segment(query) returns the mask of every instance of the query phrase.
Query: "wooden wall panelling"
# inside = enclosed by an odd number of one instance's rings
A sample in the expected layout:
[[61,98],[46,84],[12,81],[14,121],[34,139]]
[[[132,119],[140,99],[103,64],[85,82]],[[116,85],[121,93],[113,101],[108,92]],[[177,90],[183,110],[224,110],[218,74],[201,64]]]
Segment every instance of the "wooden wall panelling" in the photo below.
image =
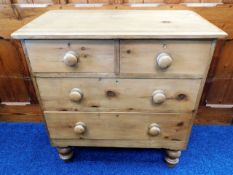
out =
[[[105,4],[102,6],[85,6],[81,7],[83,6],[76,7],[75,4],[70,3],[68,4],[62,4],[61,7],[62,10],[105,10],[114,9],[118,8],[118,5],[111,5]],[[79,4],[81,4],[80,2]]]
[[221,0],[201,0],[201,3],[221,3],[223,1]]
[[14,44],[14,41],[5,40],[1,39],[0,42],[0,98],[2,102],[25,102],[29,101],[30,98],[28,92],[25,82],[25,81],[29,81],[29,77],[24,75],[24,66],[21,59],[19,59],[20,55],[19,57],[18,51]]
[[17,19],[17,16],[11,6],[12,5],[0,5],[0,37],[1,38],[11,39],[10,34],[22,26],[22,22]]
[[9,0],[0,0],[0,5],[5,4],[11,4],[11,1]]
[[32,0],[34,4],[60,4],[60,0]]
[[228,86],[224,95],[224,99],[223,103],[226,104],[233,104],[233,94],[232,96],[233,90],[233,73],[232,76],[229,80]]
[[153,3],[151,4],[156,3],[161,3],[161,5],[164,5],[164,2],[166,6],[170,4],[175,5],[179,4],[180,3],[184,3],[186,1],[195,2],[193,1],[199,2],[199,0],[143,0],[143,3]]
[[[62,0],[63,2],[62,4],[119,4],[120,1],[121,3],[121,0]],[[67,2],[64,3],[64,1],[65,1]]]
[[164,3],[169,4],[177,4],[181,3],[181,0],[164,0]]
[[33,1],[34,0],[12,0],[12,3],[15,4],[30,4],[31,3],[32,5]]
[[225,39],[221,39],[216,42],[216,46],[213,56],[210,67],[206,81],[202,96],[200,101],[200,105],[203,106],[205,106],[207,102],[206,97],[207,97],[210,86],[215,75],[215,71],[218,63],[219,62],[221,53],[225,43]]
[[226,41],[226,42],[220,56],[220,58],[216,67],[215,74],[213,75],[215,76],[210,79],[211,83],[209,88],[208,90],[207,99],[207,103],[218,104],[216,103],[225,104],[233,104],[233,92],[232,88],[233,80],[233,40],[228,40],[230,41]]
[[38,104],[38,100],[36,94],[35,89],[33,85],[32,78],[31,80],[29,68],[27,63],[25,53],[24,55],[24,50],[20,41],[16,40],[14,40],[14,44],[17,49],[19,56],[19,60],[20,58],[21,65],[23,68],[23,77],[25,77],[27,78],[24,78],[24,82],[26,86],[28,94],[29,94],[29,100],[31,104]]
[[37,101],[35,97],[34,90],[30,78],[27,66],[24,58],[24,54],[20,51],[21,47],[20,43],[17,41],[10,40],[10,34],[19,28],[24,24],[22,20],[20,20],[18,14],[11,5],[0,5],[0,11],[1,9],[0,18],[0,35],[2,39],[0,41],[0,47],[1,53],[0,51],[1,61],[0,69],[1,81],[0,88],[2,93],[1,94],[1,100],[7,102],[21,102],[30,101],[35,104]]
[[12,0],[12,4],[35,4],[33,5],[38,4],[59,4],[60,2],[60,0]]
[[233,0],[222,0],[222,3],[227,4],[233,4]]
[[201,3],[201,0],[181,0],[181,3]]
[[42,114],[42,112],[38,104],[36,105],[16,106],[14,106],[0,105],[0,121],[20,122],[26,122],[24,121],[31,122],[40,122],[44,120]]
[[221,78],[227,78],[227,79],[231,78],[233,71],[233,40],[227,40],[224,45],[220,56],[222,58],[219,61],[218,65],[216,66],[215,75],[216,77]]
[[80,4],[84,3],[84,4],[88,3],[88,0],[67,0],[67,4],[72,3],[80,3]]
[[120,0],[61,0],[61,4],[120,4],[118,3],[122,1]]
[[133,3],[143,3],[145,1],[143,0],[123,0],[123,3],[130,3],[128,4]]
[[106,4],[113,3],[109,0],[87,0],[87,3],[91,3],[89,4],[94,3],[102,3]]
[[212,108],[208,107],[200,106],[198,110],[197,117],[196,115],[195,121],[194,119],[195,124],[233,124],[233,108],[229,109],[230,108]]

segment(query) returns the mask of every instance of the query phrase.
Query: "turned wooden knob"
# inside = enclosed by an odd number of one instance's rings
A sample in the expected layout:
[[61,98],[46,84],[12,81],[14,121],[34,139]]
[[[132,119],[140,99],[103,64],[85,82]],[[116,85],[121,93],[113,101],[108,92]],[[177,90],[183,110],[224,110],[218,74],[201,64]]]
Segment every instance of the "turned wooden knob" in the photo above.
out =
[[83,96],[83,94],[81,90],[77,88],[73,88],[70,92],[69,96],[71,101],[78,102],[80,102],[82,100]]
[[82,122],[78,122],[75,124],[74,131],[76,134],[83,134],[86,130],[86,124]]
[[166,53],[160,53],[157,57],[157,62],[158,66],[162,69],[165,69],[169,67],[172,63],[172,61],[173,61],[171,56]]
[[65,54],[63,59],[64,63],[68,66],[75,66],[78,62],[78,54],[73,51],[67,51],[69,52],[65,52],[67,53]]
[[161,104],[162,103],[166,100],[166,96],[163,90],[155,90],[152,94],[152,99],[153,103],[157,104]]
[[154,123],[150,124],[150,125],[148,129],[148,134],[151,136],[158,136],[160,133],[161,132],[160,129],[159,125],[157,123]]

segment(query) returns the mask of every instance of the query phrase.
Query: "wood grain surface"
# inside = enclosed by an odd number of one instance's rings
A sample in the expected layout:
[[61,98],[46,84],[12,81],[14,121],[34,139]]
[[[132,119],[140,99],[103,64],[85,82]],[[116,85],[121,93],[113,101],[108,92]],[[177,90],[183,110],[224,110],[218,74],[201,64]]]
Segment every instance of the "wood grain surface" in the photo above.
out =
[[[171,146],[173,141],[178,142],[184,142],[187,137],[187,131],[191,126],[191,115],[187,114],[154,114],[132,113],[82,113],[60,112],[61,113],[53,112],[49,112],[45,111],[45,117],[48,127],[51,139],[70,139],[77,140],[76,145],[78,147],[78,140],[104,140],[108,139],[113,140],[145,140],[146,143],[149,140],[157,140],[155,147],[164,141],[171,142]],[[152,136],[148,135],[148,128],[151,123],[157,123],[161,129],[161,133],[157,136]],[[76,134],[73,129],[76,122],[81,122],[85,123],[86,127],[86,131],[82,134]]]
[[3,102],[25,102],[30,101],[29,93],[27,87],[25,83],[29,82],[30,80],[30,75],[25,74],[28,72],[24,69],[26,68],[24,64],[25,60],[22,60],[22,58],[18,51],[19,47],[17,46],[17,42],[13,42],[8,40],[4,40],[0,39],[0,71],[0,101]]
[[[115,53],[115,48],[113,40],[37,40],[39,41],[31,40],[26,40],[25,45],[32,68],[32,72],[54,73],[59,72],[66,72],[89,73],[114,73]],[[77,65],[73,66],[68,66],[64,63],[63,59],[65,54],[70,51],[75,52],[78,56],[78,61]]]
[[[136,39],[149,38],[153,39],[160,38],[166,39],[167,38],[187,38],[191,39],[196,38],[225,38],[227,34],[201,17],[197,14],[191,11],[184,11],[180,10],[174,11],[165,10],[161,11],[143,10],[138,11],[136,10],[109,10],[105,11],[97,10],[80,11],[70,10],[53,10],[55,11],[50,11],[42,15],[38,18],[12,34],[11,36],[16,39],[90,39],[117,39],[121,38]],[[51,19],[54,23],[50,23]]]
[[[140,112],[144,111],[157,112],[191,112],[194,110],[197,94],[200,86],[201,80],[197,79],[196,80],[180,79],[118,79],[78,78],[37,78],[37,82],[44,109],[48,111],[89,111],[95,112],[98,111],[106,112],[115,111]],[[166,95],[166,99],[163,104],[157,105],[152,103],[152,91],[160,89],[164,91]],[[77,103],[71,101],[69,96],[70,92],[74,88],[79,88],[83,94],[83,98],[81,102]]]
[[[137,74],[138,76],[142,76],[138,74],[146,74],[147,76],[151,76],[151,74],[157,77],[187,77],[202,78],[211,58],[212,58],[211,47],[212,41],[192,40],[136,40],[122,40],[120,43],[120,73],[124,75],[131,74]],[[172,59],[172,63],[171,66],[165,69],[161,69],[158,65],[156,59],[159,53],[166,53],[170,55]]]

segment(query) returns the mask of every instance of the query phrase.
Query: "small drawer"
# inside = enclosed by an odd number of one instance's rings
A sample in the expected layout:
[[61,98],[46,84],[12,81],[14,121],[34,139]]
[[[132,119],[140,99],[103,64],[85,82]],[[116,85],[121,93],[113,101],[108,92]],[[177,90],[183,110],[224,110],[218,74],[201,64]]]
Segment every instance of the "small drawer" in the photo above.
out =
[[191,114],[154,114],[132,113],[86,113],[64,112],[53,112],[45,111],[45,117],[51,139],[75,139],[77,140],[82,139],[86,139],[103,140],[108,139],[115,140],[113,139],[124,140],[145,140],[154,139],[158,141],[186,141],[188,132],[190,128]]
[[200,79],[191,80],[187,79],[126,79],[104,78],[37,78],[37,82],[44,109],[48,111],[69,111],[92,112],[120,112],[118,111],[127,112],[191,112],[195,108],[196,100],[201,81]]
[[71,72],[84,73],[113,73],[115,64],[114,63],[114,57],[115,53],[113,40],[26,40],[25,44],[33,72],[48,73],[63,73]]
[[211,50],[212,42],[208,40],[120,40],[120,71],[121,75],[133,74],[139,76],[165,77],[189,77],[202,78],[210,62],[212,55]]

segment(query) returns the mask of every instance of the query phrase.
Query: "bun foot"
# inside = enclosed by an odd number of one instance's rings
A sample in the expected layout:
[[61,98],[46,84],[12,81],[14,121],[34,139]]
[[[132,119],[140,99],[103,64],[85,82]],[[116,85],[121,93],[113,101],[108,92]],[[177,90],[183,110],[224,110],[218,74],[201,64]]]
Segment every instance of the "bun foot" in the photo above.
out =
[[73,157],[73,149],[70,147],[57,147],[57,149],[60,159],[64,160],[65,162],[70,161]]
[[179,163],[179,158],[181,155],[181,151],[177,150],[166,150],[165,162],[166,162],[169,167],[173,167],[177,164]]

